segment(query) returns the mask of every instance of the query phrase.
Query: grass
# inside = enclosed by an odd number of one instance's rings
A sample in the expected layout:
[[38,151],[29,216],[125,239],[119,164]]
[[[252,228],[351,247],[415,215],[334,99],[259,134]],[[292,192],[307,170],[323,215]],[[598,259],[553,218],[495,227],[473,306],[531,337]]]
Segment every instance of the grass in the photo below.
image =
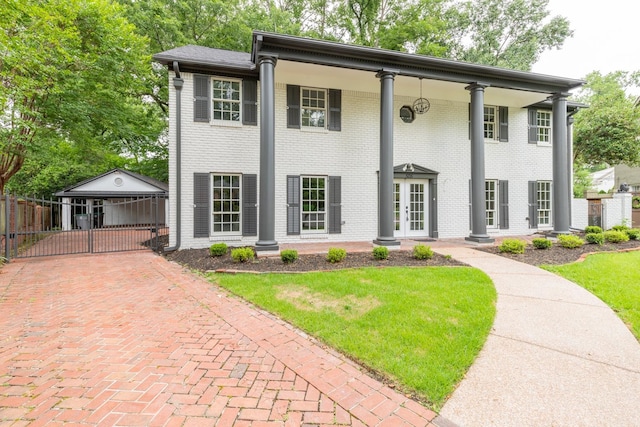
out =
[[226,275],[214,274],[209,276],[224,288],[279,316],[394,382],[405,392],[412,393],[436,411],[440,408],[472,363],[485,342],[495,315],[496,292],[490,279],[478,270],[466,267],[399,268],[366,268],[320,273],[245,275]]
[[574,263],[561,266],[542,266],[547,270],[560,275],[580,285],[594,294],[610,306],[629,327],[636,338],[640,341],[640,268],[640,250],[626,253],[598,254],[590,255],[582,263]]

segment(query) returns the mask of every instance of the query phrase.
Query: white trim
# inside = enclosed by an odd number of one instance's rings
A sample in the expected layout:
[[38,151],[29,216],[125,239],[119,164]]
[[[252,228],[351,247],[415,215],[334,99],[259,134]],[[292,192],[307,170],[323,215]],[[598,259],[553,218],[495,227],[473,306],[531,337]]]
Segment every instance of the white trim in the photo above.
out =
[[[243,104],[242,79],[219,76],[210,76],[210,100],[211,116],[210,123],[211,125],[226,126],[242,126],[243,119],[242,114]],[[227,82],[235,82],[239,84],[238,93],[239,100],[237,101],[231,99],[215,98],[214,95],[214,81],[216,80]],[[238,116],[238,120],[214,119],[215,112],[214,105],[216,101],[233,103],[237,103],[239,107]]]
[[[242,237],[242,229],[243,221],[242,214],[243,196],[242,192],[243,180],[243,174],[238,173],[209,172],[210,188],[210,192],[209,196],[210,204],[209,221],[210,233],[210,237],[220,237],[237,236]],[[238,189],[239,193],[239,210],[237,214],[239,218],[239,229],[236,231],[214,231],[214,217],[215,213],[214,208],[214,199],[213,195],[214,191],[214,176],[228,176],[232,177],[237,176],[239,179]],[[218,215],[234,215],[234,213],[221,213]],[[223,222],[220,224],[224,224],[224,220]],[[231,224],[233,224],[232,220]]]

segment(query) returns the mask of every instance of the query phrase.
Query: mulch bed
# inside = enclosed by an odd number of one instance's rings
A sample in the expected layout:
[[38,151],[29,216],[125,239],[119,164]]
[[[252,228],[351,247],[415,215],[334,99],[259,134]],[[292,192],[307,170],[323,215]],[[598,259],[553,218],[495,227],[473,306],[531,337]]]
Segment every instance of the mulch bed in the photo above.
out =
[[547,249],[537,249],[531,245],[527,245],[524,254],[514,254],[500,253],[498,246],[484,247],[479,247],[478,250],[495,254],[529,264],[537,266],[545,264],[555,265],[568,264],[583,259],[587,255],[593,253],[635,250],[640,249],[640,241],[634,240],[629,240],[631,241],[613,244],[608,242],[602,245],[586,244],[580,247],[572,249],[563,248],[558,243],[554,242],[553,246]]
[[364,267],[380,267],[403,266],[419,267],[430,266],[459,266],[464,264],[438,254],[434,254],[433,258],[428,260],[417,260],[412,257],[412,252],[403,250],[390,251],[388,260],[375,260],[371,252],[348,253],[346,259],[338,263],[331,263],[326,260],[326,255],[321,254],[305,255],[301,254],[295,262],[288,264],[283,263],[279,257],[260,257],[251,262],[243,263],[234,262],[229,254],[219,257],[210,257],[208,249],[188,249],[166,254],[166,258],[196,270],[205,271],[234,271],[238,270],[256,272],[293,272],[324,271]]

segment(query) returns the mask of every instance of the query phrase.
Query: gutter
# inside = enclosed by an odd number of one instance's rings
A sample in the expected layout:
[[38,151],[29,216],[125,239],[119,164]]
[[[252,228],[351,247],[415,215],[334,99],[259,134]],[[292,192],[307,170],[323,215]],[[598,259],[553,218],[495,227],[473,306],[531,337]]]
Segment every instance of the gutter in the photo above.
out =
[[176,196],[176,241],[175,246],[163,248],[164,253],[176,251],[180,248],[181,240],[181,93],[184,81],[181,77],[178,61],[173,61],[173,70],[175,74],[173,81],[174,87],[176,91]]

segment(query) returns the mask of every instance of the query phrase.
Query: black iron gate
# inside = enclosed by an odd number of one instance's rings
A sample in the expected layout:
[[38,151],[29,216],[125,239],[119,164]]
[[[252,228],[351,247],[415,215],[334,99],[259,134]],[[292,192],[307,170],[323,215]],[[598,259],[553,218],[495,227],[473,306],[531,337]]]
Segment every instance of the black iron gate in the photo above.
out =
[[6,259],[84,253],[96,253],[138,250],[146,248],[157,250],[163,246],[168,232],[165,215],[166,198],[155,196],[135,197],[97,200],[67,199],[63,201],[6,195],[0,199],[0,251]]

